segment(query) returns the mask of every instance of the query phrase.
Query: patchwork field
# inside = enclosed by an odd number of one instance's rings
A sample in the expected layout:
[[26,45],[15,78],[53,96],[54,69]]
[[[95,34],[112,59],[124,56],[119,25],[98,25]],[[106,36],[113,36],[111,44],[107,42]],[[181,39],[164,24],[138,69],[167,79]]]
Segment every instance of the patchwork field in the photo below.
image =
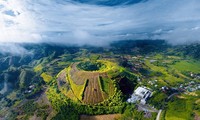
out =
[[[145,62],[148,67],[155,72],[158,72],[163,74],[157,77],[158,79],[159,80],[164,82],[164,81],[172,85],[176,84],[178,82],[183,82],[183,79],[182,78],[178,78],[174,76],[170,73],[168,72],[173,70],[171,68],[170,71],[168,67],[168,69],[165,67],[160,66],[156,66],[148,61]],[[175,70],[174,72],[176,72]]]
[[[193,60],[183,59],[177,58],[173,56],[166,56],[161,57],[161,55],[159,55],[159,59],[155,59],[153,55],[152,57],[144,60],[145,64],[147,70],[148,68],[148,73],[146,73],[150,76],[148,77],[154,80],[158,80],[161,85],[164,86],[168,85],[173,86],[175,86],[181,83],[183,83],[190,80],[191,79],[190,74],[191,73],[198,74],[200,70],[200,62],[196,60],[191,59]],[[144,72],[143,74],[145,74]]]

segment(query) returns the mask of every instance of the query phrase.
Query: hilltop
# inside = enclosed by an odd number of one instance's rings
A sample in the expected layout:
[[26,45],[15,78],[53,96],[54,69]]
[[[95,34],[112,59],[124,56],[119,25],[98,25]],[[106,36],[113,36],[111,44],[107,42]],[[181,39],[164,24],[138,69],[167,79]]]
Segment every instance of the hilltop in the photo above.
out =
[[86,61],[88,62],[86,62],[74,63],[67,68],[61,71],[57,76],[58,87],[60,91],[66,95],[69,98],[75,101],[78,101],[84,104],[96,104],[102,102],[115,95],[118,90],[118,84],[122,78],[126,77],[125,72],[128,74],[132,74],[127,72],[124,68],[120,67],[115,63],[103,60],[99,60],[95,62]]

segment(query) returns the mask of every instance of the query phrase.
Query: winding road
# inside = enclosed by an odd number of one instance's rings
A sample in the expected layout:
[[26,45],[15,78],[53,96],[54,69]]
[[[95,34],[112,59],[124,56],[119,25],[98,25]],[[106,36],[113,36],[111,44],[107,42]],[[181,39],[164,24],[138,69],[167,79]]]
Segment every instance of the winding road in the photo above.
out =
[[160,115],[161,117],[162,110],[159,110],[158,114],[157,115],[156,120],[160,120]]
[[[161,112],[162,114],[162,109],[160,109],[157,115],[156,120],[160,120]],[[174,93],[169,96],[168,96],[167,100],[171,99],[174,95],[178,95],[179,93],[180,92],[176,92]],[[165,102],[166,102],[166,101],[165,100]]]

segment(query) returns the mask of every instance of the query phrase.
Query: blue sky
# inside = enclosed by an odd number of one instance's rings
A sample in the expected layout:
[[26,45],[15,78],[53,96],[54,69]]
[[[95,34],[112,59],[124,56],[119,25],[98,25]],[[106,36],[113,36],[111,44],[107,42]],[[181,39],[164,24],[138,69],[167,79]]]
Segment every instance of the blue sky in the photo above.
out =
[[124,3],[113,6],[107,6],[100,4],[89,4],[67,0],[0,0],[0,43],[45,43],[70,44],[83,45],[87,44],[96,46],[107,45],[111,42],[119,40],[152,39],[163,39],[172,44],[183,44],[196,42],[200,42],[200,0],[147,0],[133,4],[124,5]]

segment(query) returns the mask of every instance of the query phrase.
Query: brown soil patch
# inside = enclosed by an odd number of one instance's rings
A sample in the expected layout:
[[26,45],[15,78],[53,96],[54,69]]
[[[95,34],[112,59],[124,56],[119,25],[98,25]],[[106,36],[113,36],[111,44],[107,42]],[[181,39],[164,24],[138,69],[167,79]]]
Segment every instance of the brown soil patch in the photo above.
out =
[[100,76],[97,75],[93,76],[93,77],[89,79],[88,84],[85,89],[84,94],[83,102],[87,104],[93,104],[98,103],[103,101],[102,91],[101,91],[98,79],[98,77]]
[[115,120],[121,116],[121,114],[110,114],[108,115],[98,115],[94,116],[82,115],[80,116],[80,120]]
[[200,120],[200,115],[199,117],[197,113],[196,112],[194,120]]
[[58,88],[59,88],[65,84],[66,84],[66,70],[65,70],[61,71],[61,72],[58,76],[57,80],[58,84]]

